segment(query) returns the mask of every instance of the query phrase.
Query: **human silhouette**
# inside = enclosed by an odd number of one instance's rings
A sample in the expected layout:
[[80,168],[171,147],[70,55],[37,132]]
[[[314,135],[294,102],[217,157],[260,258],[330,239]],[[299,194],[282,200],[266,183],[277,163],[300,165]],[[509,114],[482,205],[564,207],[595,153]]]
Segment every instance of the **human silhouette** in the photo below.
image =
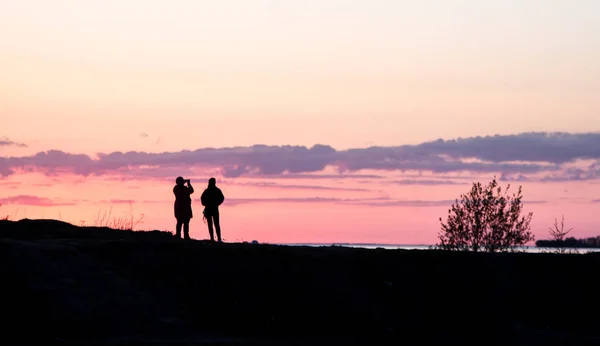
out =
[[176,178],[176,184],[173,189],[173,192],[175,196],[174,209],[174,214],[177,221],[176,228],[176,237],[181,239],[181,230],[183,225],[184,238],[190,240],[189,233],[189,223],[193,216],[191,204],[191,195],[194,191],[194,190],[189,179],[185,180],[182,176]]
[[214,237],[213,222],[216,232],[218,242],[222,242],[221,233],[219,214],[219,207],[224,201],[224,196],[221,190],[216,185],[216,179],[213,177],[208,180],[208,186],[201,195],[201,202],[204,207],[204,215],[207,221],[211,241],[214,241]]

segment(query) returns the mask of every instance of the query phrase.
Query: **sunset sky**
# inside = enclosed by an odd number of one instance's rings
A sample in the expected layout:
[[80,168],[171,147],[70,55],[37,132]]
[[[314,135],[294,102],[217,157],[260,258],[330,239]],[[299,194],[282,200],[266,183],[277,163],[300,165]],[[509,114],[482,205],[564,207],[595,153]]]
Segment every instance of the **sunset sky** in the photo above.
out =
[[600,236],[600,20],[599,0],[423,0],[419,1],[385,0],[205,0],[0,0],[0,215],[15,218],[56,218],[89,226],[112,207],[112,218],[144,216],[140,229],[174,229],[172,186],[178,174],[191,179],[196,190],[191,235],[200,239],[208,237],[198,199],[209,177],[215,176],[226,198],[221,210],[224,237],[227,241],[256,240],[267,242],[339,242],[433,244],[440,228],[438,218],[445,217],[453,200],[469,190],[472,181],[486,182],[496,176],[505,184],[523,185],[526,211],[534,212],[532,227],[538,239],[547,237],[548,226],[563,215],[574,237]]

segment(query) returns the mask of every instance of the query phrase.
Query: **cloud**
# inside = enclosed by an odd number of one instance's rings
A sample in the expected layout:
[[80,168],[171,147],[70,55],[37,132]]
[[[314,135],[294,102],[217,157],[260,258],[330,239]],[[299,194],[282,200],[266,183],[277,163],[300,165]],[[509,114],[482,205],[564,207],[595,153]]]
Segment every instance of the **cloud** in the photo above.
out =
[[481,137],[461,138],[453,140],[438,140],[421,144],[416,146],[423,152],[441,154],[454,158],[475,158],[486,161],[495,162],[514,162],[518,161],[529,162],[546,162],[556,164],[571,162],[575,160],[600,159],[600,133],[587,133],[573,134],[561,132],[549,133],[535,132],[510,135],[500,135]]
[[17,186],[21,185],[21,183],[17,181],[0,181],[0,186]]
[[395,200],[388,197],[356,198],[339,198],[305,197],[295,198],[292,197],[288,198],[261,198],[227,199],[225,203],[231,206],[235,206],[245,204],[257,204],[273,203],[277,204],[284,203],[308,203],[312,204],[317,203],[327,203],[351,205],[387,206],[433,206],[444,205],[449,206],[454,202],[453,200],[433,201],[407,200]]
[[528,176],[521,174],[505,174],[503,173],[499,179],[500,181],[515,182],[537,181],[540,182],[557,182],[580,181],[585,181],[594,180],[600,178],[600,167],[594,164],[587,167],[565,167],[561,170],[550,172],[535,176]]
[[[161,144],[162,140],[162,137],[158,137],[151,141],[153,145],[157,145]],[[140,132],[140,137],[145,138],[149,138],[151,137],[148,133],[144,132],[142,132],[141,134]]]
[[4,181],[0,180],[0,188],[15,190],[19,189],[21,185],[21,183],[20,182],[10,181]]
[[120,199],[110,199],[112,200],[104,201],[102,202],[113,204],[131,204],[135,203],[135,201],[131,199],[130,200]]
[[391,206],[406,207],[431,207],[446,206],[450,207],[456,200],[382,200],[378,201],[371,201],[359,203],[350,203],[355,204],[366,205],[376,207],[381,207],[385,206],[387,207]]
[[281,178],[290,177],[321,178],[310,174],[321,172],[328,168],[336,169],[339,173],[328,178],[356,177],[354,173],[363,170],[388,171],[427,171],[435,174],[460,172],[501,174],[507,177],[521,176],[523,180],[528,176],[550,173],[570,179],[597,179],[600,175],[600,165],[586,167],[580,171],[564,172],[563,164],[590,159],[600,160],[600,133],[569,134],[565,133],[524,133],[515,135],[501,135],[451,140],[438,140],[421,144],[390,147],[374,147],[337,150],[329,146],[318,144],[311,147],[285,145],[281,146],[254,145],[249,147],[203,148],[191,151],[153,153],[132,151],[128,152],[99,153],[96,160],[84,154],[74,154],[53,150],[26,157],[0,157],[0,175],[7,176],[18,170],[39,171],[51,176],[66,172],[85,176],[89,175],[124,174],[130,173],[153,176],[164,176],[166,170],[176,171],[185,168],[197,167],[217,169],[225,178],[250,177],[272,177]]
[[346,201],[360,201],[358,200],[352,200],[336,198],[323,198],[319,197],[299,198],[295,198],[291,197],[289,198],[231,198],[227,199],[225,203],[231,206],[235,206],[244,204],[269,203],[330,203],[340,203]]
[[55,185],[51,183],[33,183],[31,184],[30,185],[30,186],[39,187],[51,187]]
[[[380,207],[396,206],[413,207],[434,207],[443,206],[450,207],[457,200],[397,200],[386,197],[364,198],[331,198],[312,197],[308,198],[261,198],[227,199],[225,203],[230,206],[235,206],[244,204],[287,203],[329,203],[351,205],[356,205]],[[524,200],[523,204],[538,204],[547,203],[547,201],[539,200]]]
[[600,199],[595,199],[591,201],[594,203],[600,203]]
[[145,200],[123,199],[111,199],[109,200],[103,200],[99,201],[99,203],[106,204],[132,204],[130,205],[137,204],[162,204],[171,202],[172,204],[172,201],[159,200]]
[[15,142],[11,140],[6,137],[2,137],[1,139],[0,137],[0,147],[3,146],[12,146],[21,147],[23,148],[28,147],[27,145],[23,143]]
[[13,204],[35,206],[45,206],[43,207],[52,206],[67,206],[76,205],[77,203],[73,201],[62,201],[30,195],[18,195],[16,196],[12,196],[0,199],[0,204]]
[[401,180],[394,180],[387,183],[402,185],[463,185],[467,182],[458,182],[450,180],[443,180],[413,179],[405,179]]
[[264,188],[284,189],[307,190],[316,190],[339,191],[366,192],[371,190],[363,188],[339,187],[335,187],[320,185],[311,185],[289,184],[281,184],[273,182],[264,182],[266,181],[256,182],[252,181],[248,182],[241,182],[234,180],[228,180],[221,182],[224,184],[231,185],[246,186]]
[[[355,204],[366,205],[376,207],[390,206],[407,207],[437,207],[442,206],[449,207],[453,204],[456,204],[456,200],[393,200],[379,199],[381,200],[365,201],[349,202],[349,204]],[[524,204],[538,204],[547,203],[547,201],[535,200],[530,201],[523,201]]]
[[328,180],[337,180],[356,179],[360,178],[365,179],[381,179],[386,178],[381,175],[367,174],[316,174],[312,173],[304,174],[293,174],[287,173],[282,175],[278,174],[266,175],[244,176],[244,178],[251,179],[263,179],[267,178],[278,179],[285,179],[300,180],[304,179],[309,180],[319,179]]

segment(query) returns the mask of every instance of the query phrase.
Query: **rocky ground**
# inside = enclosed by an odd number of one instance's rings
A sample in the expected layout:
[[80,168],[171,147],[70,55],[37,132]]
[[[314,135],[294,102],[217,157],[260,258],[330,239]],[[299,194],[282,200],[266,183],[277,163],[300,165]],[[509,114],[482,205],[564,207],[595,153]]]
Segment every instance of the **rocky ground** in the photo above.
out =
[[122,345],[297,345],[457,344],[498,345],[600,344],[600,332],[598,315],[600,284],[597,272],[600,267],[600,253],[580,255],[448,253],[436,251],[294,247],[254,244],[212,244],[207,242],[178,240],[165,232],[129,232],[100,228],[79,227],[53,220],[24,220],[18,222],[0,221],[0,308],[3,344]]

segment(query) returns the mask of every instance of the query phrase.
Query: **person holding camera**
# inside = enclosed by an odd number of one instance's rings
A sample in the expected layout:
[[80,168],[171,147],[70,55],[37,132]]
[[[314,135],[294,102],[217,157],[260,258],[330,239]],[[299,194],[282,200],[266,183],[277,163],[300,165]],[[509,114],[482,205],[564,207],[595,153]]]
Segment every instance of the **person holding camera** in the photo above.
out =
[[176,184],[173,190],[175,196],[174,209],[175,218],[177,220],[175,237],[181,238],[181,231],[183,226],[184,239],[189,240],[189,223],[193,216],[191,204],[192,200],[190,195],[194,193],[194,190],[189,179],[185,180],[182,176],[176,178]]

